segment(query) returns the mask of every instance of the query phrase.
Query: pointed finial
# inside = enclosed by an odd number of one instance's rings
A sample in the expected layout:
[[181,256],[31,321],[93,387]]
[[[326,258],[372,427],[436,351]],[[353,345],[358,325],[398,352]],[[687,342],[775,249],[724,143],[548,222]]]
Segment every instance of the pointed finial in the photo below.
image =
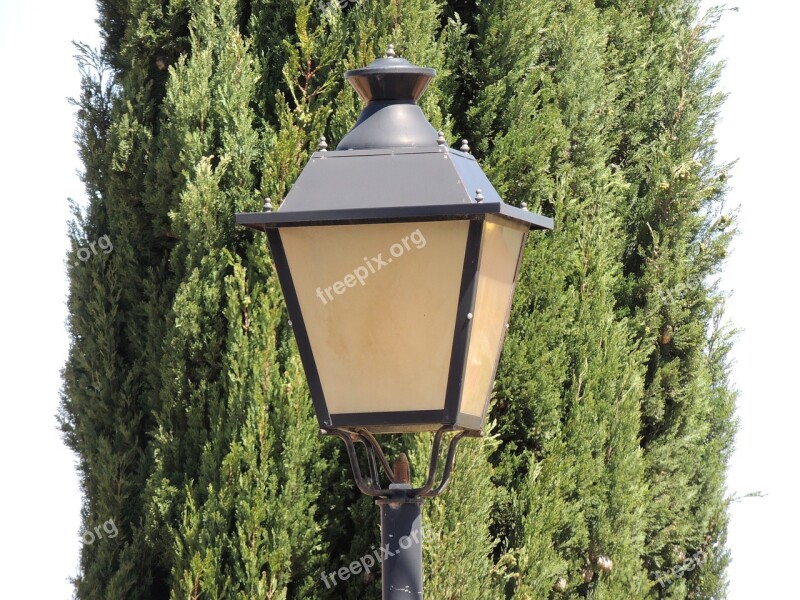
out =
[[266,197],[264,201],[263,208],[262,207],[263,212],[271,212],[273,211],[273,207],[271,199],[272,198]]
[[439,146],[443,146],[446,144],[446,140],[443,131],[438,131],[438,136],[436,141]]
[[322,152],[326,152],[328,147],[327,140],[326,142],[326,138],[323,134],[320,138],[318,146],[318,151]]
[[408,458],[405,453],[400,453],[400,454],[393,466],[394,483],[399,484],[410,484],[410,470]]
[[396,57],[395,48],[393,44],[389,44],[385,54],[385,58],[394,58]]
[[484,199],[481,188],[477,188],[479,189],[476,189],[475,200],[477,203],[481,203]]
[[465,153],[470,153],[470,149],[469,145],[468,140],[464,139],[462,139],[462,144],[459,150]]

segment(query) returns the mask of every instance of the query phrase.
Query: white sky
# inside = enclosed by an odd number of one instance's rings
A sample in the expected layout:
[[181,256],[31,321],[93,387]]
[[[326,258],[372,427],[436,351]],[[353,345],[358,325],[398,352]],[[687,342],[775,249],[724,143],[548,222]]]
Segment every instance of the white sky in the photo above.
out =
[[800,189],[798,93],[800,42],[796,27],[800,19],[800,4],[786,0],[741,0],[739,13],[728,12],[719,31],[725,36],[718,55],[728,61],[722,88],[730,93],[718,131],[720,157],[724,160],[741,159],[734,170],[729,205],[741,206],[740,225],[741,231],[723,277],[724,287],[734,292],[728,303],[728,316],[742,331],[734,351],[733,378],[740,390],[739,407],[740,429],[728,479],[729,490],[739,494],[761,490],[767,497],[747,499],[733,506],[729,540],[734,559],[729,571],[731,600],[751,600],[757,598],[799,597],[793,580],[797,572],[796,546],[800,533],[797,451],[800,399],[797,384],[799,347],[794,338],[798,305],[798,224],[800,220]]
[[3,483],[0,495],[0,567],[3,598],[67,599],[73,597],[68,579],[77,574],[81,500],[72,452],[63,445],[54,418],[59,403],[60,371],[66,359],[68,340],[65,329],[67,289],[64,262],[67,249],[66,225],[69,215],[66,198],[84,199],[83,187],[75,174],[80,165],[73,139],[75,117],[65,97],[78,95],[79,79],[70,40],[82,40],[98,44],[93,0],[23,2],[19,0],[0,0],[0,207],[0,249],[4,267],[0,307],[0,474]]
[[[62,443],[55,423],[61,369],[67,353],[64,258],[66,250],[67,197],[84,200],[83,187],[75,173],[80,167],[72,137],[76,119],[65,97],[77,95],[79,80],[70,40],[99,45],[93,0],[42,1],[0,0],[0,47],[2,87],[0,91],[0,207],[0,243],[5,266],[0,303],[0,468],[4,483],[0,499],[0,560],[4,597],[71,598],[69,578],[77,573],[80,497],[73,456]],[[719,55],[730,59],[722,86],[731,93],[718,130],[721,160],[739,159],[728,204],[741,207],[741,234],[723,278],[724,288],[736,290],[728,305],[729,318],[743,330],[735,351],[734,379],[741,392],[739,407],[741,427],[729,478],[729,490],[741,493],[759,490],[769,495],[762,499],[748,499],[733,506],[729,543],[735,559],[730,569],[731,600],[779,597],[796,587],[791,583],[797,571],[795,549],[800,533],[795,437],[800,415],[797,385],[792,385],[799,356],[794,338],[797,301],[797,224],[800,220],[798,77],[800,5],[784,0],[741,0],[739,13],[727,13],[719,32],[726,36]]]

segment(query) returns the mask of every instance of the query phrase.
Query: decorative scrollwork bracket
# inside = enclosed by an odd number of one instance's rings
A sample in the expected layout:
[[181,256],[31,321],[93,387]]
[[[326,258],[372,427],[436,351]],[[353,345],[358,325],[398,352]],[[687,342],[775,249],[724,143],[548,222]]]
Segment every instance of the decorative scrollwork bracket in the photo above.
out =
[[[452,426],[443,426],[434,434],[427,478],[423,486],[416,488],[409,488],[407,460],[403,453],[392,467],[378,441],[369,431],[359,428],[349,430],[334,428],[320,429],[320,435],[335,435],[344,441],[357,487],[365,495],[378,498],[426,498],[439,496],[448,486],[452,473],[458,441],[466,437],[480,437],[480,432],[467,430],[459,430]],[[437,475],[439,470],[441,449],[444,436],[449,432],[453,433],[448,446],[444,468],[440,481],[436,485]],[[360,465],[355,443],[361,443],[366,448],[366,460],[370,474],[365,478]],[[381,487],[381,470],[389,483],[389,487]]]

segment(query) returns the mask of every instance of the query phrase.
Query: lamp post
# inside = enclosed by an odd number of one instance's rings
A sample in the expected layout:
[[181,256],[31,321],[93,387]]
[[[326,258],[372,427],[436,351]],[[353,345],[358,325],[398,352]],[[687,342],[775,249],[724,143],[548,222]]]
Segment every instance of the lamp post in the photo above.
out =
[[[383,599],[422,597],[421,507],[424,499],[442,494],[450,479],[458,440],[482,433],[526,238],[530,229],[552,229],[553,220],[503,202],[463,142],[460,151],[449,147],[442,133],[434,130],[416,103],[436,72],[396,57],[391,45],[385,57],[345,75],[366,104],[354,128],[340,141],[336,151],[328,151],[325,137],[277,211],[266,201],[263,212],[236,214],[237,223],[266,232],[322,434],[339,436],[345,443],[356,484],[362,493],[376,498],[381,512]],[[435,431],[428,473],[423,487],[411,488],[406,456],[389,465],[375,434]],[[361,473],[356,443],[364,446],[369,474]],[[437,480],[443,439],[451,434],[441,477]],[[381,469],[389,485],[381,485]]]

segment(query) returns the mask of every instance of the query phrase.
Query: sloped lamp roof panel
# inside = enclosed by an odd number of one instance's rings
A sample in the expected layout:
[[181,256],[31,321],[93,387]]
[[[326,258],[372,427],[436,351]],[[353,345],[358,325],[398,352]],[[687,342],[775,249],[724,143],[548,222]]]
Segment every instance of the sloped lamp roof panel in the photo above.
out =
[[[472,155],[444,146],[434,146],[427,148],[397,148],[389,150],[355,150],[314,153],[277,212],[247,213],[237,215],[237,223],[258,229],[285,226],[336,224],[468,218],[472,215],[497,214],[528,223],[531,229],[553,229],[552,219],[505,204]],[[482,196],[481,202],[475,201],[478,190]]]

